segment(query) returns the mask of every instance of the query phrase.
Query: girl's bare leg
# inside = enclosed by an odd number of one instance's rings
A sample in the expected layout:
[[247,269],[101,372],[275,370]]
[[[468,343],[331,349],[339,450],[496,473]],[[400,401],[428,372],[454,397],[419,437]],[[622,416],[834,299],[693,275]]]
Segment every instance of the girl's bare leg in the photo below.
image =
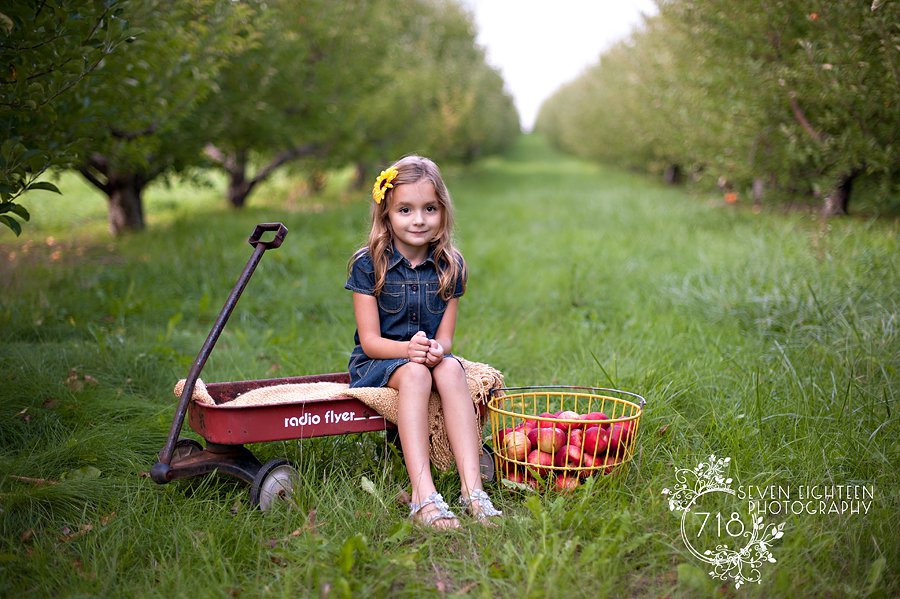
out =
[[443,360],[433,368],[432,372],[435,386],[441,399],[446,429],[461,481],[461,495],[468,498],[472,492],[483,488],[480,469],[480,436],[476,424],[475,409],[462,366],[455,358],[448,358]]
[[[410,478],[412,489],[412,502],[420,504],[432,493],[436,490],[431,474],[429,455],[430,446],[429,439],[428,405],[433,383],[431,370],[423,364],[409,362],[396,370],[389,379],[388,386],[397,389],[399,393],[398,428],[405,464]],[[455,519],[437,519],[433,524],[438,527],[456,528],[460,523]],[[438,509],[432,505],[424,507],[421,513],[425,519]]]

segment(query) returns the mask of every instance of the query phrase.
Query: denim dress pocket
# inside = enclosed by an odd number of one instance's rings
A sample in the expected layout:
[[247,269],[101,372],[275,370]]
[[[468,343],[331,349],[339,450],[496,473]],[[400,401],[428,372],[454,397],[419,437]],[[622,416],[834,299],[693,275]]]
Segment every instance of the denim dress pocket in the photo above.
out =
[[426,307],[429,312],[436,315],[441,315],[446,311],[447,301],[442,299],[439,293],[439,283],[426,283],[425,287],[426,293]]
[[395,314],[403,310],[406,304],[406,293],[405,286],[401,284],[385,284],[377,298],[379,308],[385,312],[391,314]]

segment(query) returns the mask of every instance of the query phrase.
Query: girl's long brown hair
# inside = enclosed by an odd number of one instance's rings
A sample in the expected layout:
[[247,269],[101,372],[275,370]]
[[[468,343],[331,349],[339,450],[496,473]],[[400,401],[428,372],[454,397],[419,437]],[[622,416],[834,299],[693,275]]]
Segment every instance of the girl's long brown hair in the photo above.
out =
[[399,171],[392,183],[394,187],[388,190],[383,200],[377,204],[373,202],[372,211],[372,225],[367,244],[356,252],[350,260],[350,267],[367,249],[372,260],[375,271],[375,296],[379,295],[384,286],[389,258],[393,245],[393,237],[388,214],[394,190],[401,185],[415,183],[425,179],[433,185],[438,201],[441,206],[441,222],[438,233],[432,242],[433,256],[438,272],[440,297],[446,301],[452,298],[458,281],[462,281],[463,290],[465,290],[467,275],[467,268],[463,258],[452,242],[453,218],[453,210],[451,197],[436,164],[428,158],[412,155],[401,158],[391,166]]

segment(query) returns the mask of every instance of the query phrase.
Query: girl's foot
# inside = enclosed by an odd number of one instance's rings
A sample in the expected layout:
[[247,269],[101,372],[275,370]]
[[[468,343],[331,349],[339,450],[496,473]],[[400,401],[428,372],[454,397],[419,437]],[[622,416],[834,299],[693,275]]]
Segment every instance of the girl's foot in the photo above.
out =
[[416,523],[437,528],[459,528],[459,523],[457,517],[449,508],[449,506],[440,494],[435,490],[421,503],[410,502],[410,518]]
[[482,489],[477,489],[472,491],[468,498],[461,496],[459,501],[466,511],[480,523],[491,526],[496,526],[495,522],[489,518],[496,518],[502,516],[502,511],[496,509],[487,494]]

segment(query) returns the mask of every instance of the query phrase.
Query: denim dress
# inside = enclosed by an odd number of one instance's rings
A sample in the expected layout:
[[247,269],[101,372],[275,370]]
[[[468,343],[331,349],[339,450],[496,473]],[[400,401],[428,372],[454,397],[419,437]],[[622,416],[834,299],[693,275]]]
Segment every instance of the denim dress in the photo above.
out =
[[[397,341],[408,341],[420,330],[433,340],[441,321],[448,302],[439,296],[438,273],[431,248],[425,261],[415,267],[396,249],[391,250],[384,284],[377,298],[381,335],[385,338]],[[353,335],[356,345],[351,354],[348,366],[352,387],[384,387],[396,369],[408,362],[409,358],[371,359],[362,351],[358,330]],[[373,263],[368,251],[363,251],[352,264],[345,289],[368,295],[374,295],[375,276]],[[461,276],[455,287],[453,297],[460,297],[463,293],[463,282]]]

